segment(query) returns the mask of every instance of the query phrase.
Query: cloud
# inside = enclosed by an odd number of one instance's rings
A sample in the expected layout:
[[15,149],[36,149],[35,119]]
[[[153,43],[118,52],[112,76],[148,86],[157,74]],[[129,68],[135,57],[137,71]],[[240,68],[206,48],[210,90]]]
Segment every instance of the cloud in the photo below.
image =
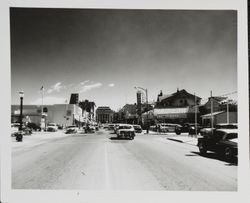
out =
[[[46,96],[48,97],[44,97],[43,100],[43,104],[45,105],[60,104],[64,104],[66,103],[66,99],[61,97],[56,97]],[[39,98],[34,101],[30,103],[33,105],[41,105],[42,103],[42,98]]]
[[109,87],[114,87],[116,85],[113,83],[108,84]]
[[102,83],[94,83],[96,84],[91,84],[82,86],[80,90],[80,93],[86,92],[91,90],[94,89],[98,88],[102,86]]
[[65,86],[63,86],[62,87],[61,82],[57,82],[56,84],[51,86],[50,89],[47,90],[47,94],[48,92],[49,94],[56,91],[57,92],[61,92],[59,91],[63,88],[65,88]]
[[84,85],[90,81],[88,80],[84,80],[86,81],[80,82],[80,85]]

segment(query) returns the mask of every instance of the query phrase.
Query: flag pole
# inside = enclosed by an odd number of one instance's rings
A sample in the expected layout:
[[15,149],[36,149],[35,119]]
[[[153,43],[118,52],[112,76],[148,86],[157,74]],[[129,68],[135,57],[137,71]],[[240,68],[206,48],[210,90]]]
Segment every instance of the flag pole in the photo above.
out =
[[45,130],[42,128],[44,128],[44,124],[43,121],[44,123],[43,116],[43,102],[44,92],[44,88],[42,85],[41,90],[42,91],[41,94],[42,98],[41,111],[41,131]]

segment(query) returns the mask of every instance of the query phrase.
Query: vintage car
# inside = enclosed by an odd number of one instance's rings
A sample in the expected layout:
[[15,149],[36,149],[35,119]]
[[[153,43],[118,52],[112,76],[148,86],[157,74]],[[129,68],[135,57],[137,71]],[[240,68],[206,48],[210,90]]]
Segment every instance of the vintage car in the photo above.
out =
[[132,140],[133,138],[134,140],[135,134],[135,130],[133,126],[134,125],[124,124],[123,125],[119,125],[117,132],[117,138],[127,138]]
[[35,131],[41,131],[41,127],[36,124],[37,123],[31,123],[31,122],[27,124],[27,128],[28,127],[31,129]]
[[179,135],[182,133],[190,133],[188,134],[192,135],[196,134],[196,130],[198,135],[199,134],[201,127],[199,124],[191,123],[184,123],[186,124],[176,126],[175,131],[176,134]]
[[238,127],[237,123],[219,123],[221,124],[216,124],[215,127],[217,129],[238,129]]
[[135,129],[135,133],[142,133],[142,127],[139,125],[133,125],[134,129]]
[[120,125],[124,125],[125,124],[118,123],[116,124],[114,124],[114,132],[116,135],[119,128]]
[[162,133],[171,132],[175,132],[176,127],[179,126],[179,127],[181,126],[177,124],[167,123],[160,123],[156,125],[157,132],[164,132]]
[[67,134],[71,134],[79,132],[78,131],[78,127],[74,125],[70,126],[67,126],[65,132]]
[[46,131],[50,132],[54,132],[58,131],[58,127],[56,123],[48,123],[46,130]]
[[95,133],[96,127],[92,125],[86,125],[84,128],[85,133]]
[[15,135],[19,130],[19,125],[18,125],[14,123],[12,123],[11,126],[11,136],[15,136]]
[[[12,123],[11,126],[11,136],[16,136],[16,134],[20,134],[19,130],[20,132],[20,123]],[[22,130],[21,130],[23,135],[31,135],[32,133],[32,129],[23,124],[22,126]]]
[[218,153],[218,155],[222,156],[225,160],[229,161],[231,160],[238,155],[238,133],[237,129],[216,129],[213,131],[208,131],[208,134],[204,133],[202,137],[198,138],[198,142],[197,147],[198,145],[199,149],[201,155],[205,155],[208,151],[210,151]]
[[108,130],[114,130],[115,124],[109,124],[108,126]]
[[214,128],[209,127],[205,128],[203,128],[200,130],[200,134],[203,135],[211,134],[217,129],[238,129],[238,127],[237,123],[219,123],[221,124],[216,124],[214,127]]

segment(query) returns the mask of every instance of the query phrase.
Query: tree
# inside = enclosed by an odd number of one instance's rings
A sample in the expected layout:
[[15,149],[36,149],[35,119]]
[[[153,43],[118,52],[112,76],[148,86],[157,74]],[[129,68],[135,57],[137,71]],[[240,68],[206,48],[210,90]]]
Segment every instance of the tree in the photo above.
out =
[[89,117],[91,114],[92,113],[94,112],[95,105],[96,107],[95,103],[88,100],[83,100],[85,101],[81,101],[80,100],[79,105],[82,110],[82,116],[84,111],[85,111],[89,113]]

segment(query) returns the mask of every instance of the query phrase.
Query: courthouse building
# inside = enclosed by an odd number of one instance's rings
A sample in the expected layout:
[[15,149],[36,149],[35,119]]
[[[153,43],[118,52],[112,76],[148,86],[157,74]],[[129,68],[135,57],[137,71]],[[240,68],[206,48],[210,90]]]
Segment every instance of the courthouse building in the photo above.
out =
[[111,108],[107,106],[101,106],[97,108],[96,111],[96,122],[101,123],[111,123],[113,122],[114,112],[115,111],[111,110]]

